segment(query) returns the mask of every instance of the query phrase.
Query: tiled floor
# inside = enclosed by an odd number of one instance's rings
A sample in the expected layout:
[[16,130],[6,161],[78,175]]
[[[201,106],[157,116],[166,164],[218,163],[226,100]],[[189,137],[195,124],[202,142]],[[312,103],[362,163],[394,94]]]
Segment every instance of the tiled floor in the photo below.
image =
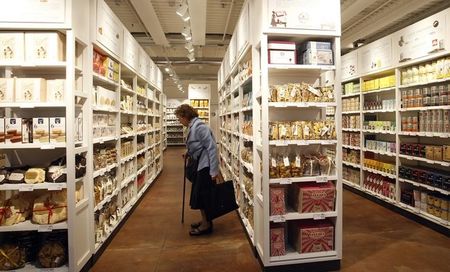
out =
[[[214,232],[211,236],[193,237],[188,236],[189,223],[197,220],[200,216],[187,207],[185,225],[180,224],[182,191],[182,172],[183,162],[180,148],[169,148],[164,154],[164,168],[161,175],[136,209],[91,270],[95,272],[106,271],[110,272],[117,271],[175,271],[179,272],[202,271],[262,271],[245,235],[236,213],[231,213],[214,222]],[[348,191],[344,191],[344,221],[342,271],[396,271],[400,272],[419,271],[450,271],[450,238],[438,233]]]

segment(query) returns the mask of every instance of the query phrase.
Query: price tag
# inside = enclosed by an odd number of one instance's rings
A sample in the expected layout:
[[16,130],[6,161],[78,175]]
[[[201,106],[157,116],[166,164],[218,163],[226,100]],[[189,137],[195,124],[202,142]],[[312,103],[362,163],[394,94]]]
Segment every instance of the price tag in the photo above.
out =
[[327,177],[317,177],[316,182],[319,183],[326,183],[327,181]]
[[38,232],[49,232],[53,231],[53,225],[40,225],[38,228]]
[[289,179],[283,179],[279,182],[281,183],[279,184],[286,185],[292,184],[292,180],[288,178]]
[[26,108],[27,109],[34,108],[36,107],[32,104],[26,105],[28,104],[24,104],[19,107],[21,108]]
[[273,222],[278,223],[282,223],[286,221],[284,217],[285,216],[279,215],[277,215],[273,217]]
[[46,145],[42,145],[40,148],[40,149],[45,150],[50,150],[55,149],[55,145],[47,144]]
[[304,102],[300,102],[299,105],[301,107],[308,107],[308,103]]
[[50,184],[48,188],[49,191],[58,191],[63,189],[63,184],[61,183],[58,183],[54,184]]
[[314,220],[324,220],[326,218],[325,215],[326,214],[320,213],[318,214],[314,214],[313,217]]
[[19,187],[19,191],[33,191],[34,189],[33,185],[22,185]]

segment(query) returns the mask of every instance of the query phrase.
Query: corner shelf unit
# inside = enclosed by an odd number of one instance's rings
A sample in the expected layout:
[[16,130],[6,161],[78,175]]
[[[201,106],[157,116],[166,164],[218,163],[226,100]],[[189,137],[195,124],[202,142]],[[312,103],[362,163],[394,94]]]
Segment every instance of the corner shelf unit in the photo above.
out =
[[[329,41],[332,45],[333,52],[340,52],[340,31],[319,31],[292,29],[280,29],[268,27],[262,22],[270,22],[270,15],[265,16],[274,1],[247,1],[244,5],[238,25],[234,33],[240,33],[242,27],[248,27],[247,36],[233,35],[218,74],[220,138],[220,169],[225,178],[234,181],[237,201],[239,205],[239,216],[250,240],[265,267],[297,266],[305,263],[340,262],[342,255],[342,193],[341,112],[340,100],[341,88],[339,73],[335,72],[340,69],[340,55],[334,53],[334,65],[275,65],[268,62],[268,43],[272,41],[287,41],[299,43],[312,40]],[[312,214],[293,212],[290,207],[286,207],[286,213],[281,215],[271,215],[271,190],[283,185],[286,190],[301,183],[314,184],[326,183],[335,188],[334,211]],[[288,244],[281,256],[272,256],[271,252],[272,228],[278,226],[285,229],[281,244],[288,243],[287,230],[299,222],[331,223],[334,230],[333,246],[331,250],[314,253],[301,253]],[[310,177],[270,178],[269,171],[272,155],[312,149],[328,150],[336,163],[335,172],[324,175]],[[311,140],[269,140],[269,126],[274,121],[281,121],[314,120],[330,120],[326,113],[326,108],[333,108],[336,115],[332,122],[336,130],[337,139]],[[334,89],[334,102],[270,102],[270,91],[272,85],[305,82],[312,85],[316,80],[325,82],[325,78],[332,81],[334,85],[322,85]],[[333,5],[339,6],[339,1],[333,1]],[[258,40],[254,35],[261,35]],[[285,197],[287,205],[288,193]],[[332,15],[340,17],[338,13]]]
[[[440,50],[436,52],[425,52],[423,48],[415,48],[415,58],[405,61],[399,61],[400,50],[395,39],[395,35],[406,35],[440,16],[450,16],[450,8],[438,13],[397,32],[354,51],[342,57],[343,61],[342,73],[344,78],[342,88],[352,93],[342,94],[342,104],[348,104],[350,99],[354,99],[355,113],[356,118],[350,122],[357,126],[351,129],[344,129],[344,140],[343,153],[353,158],[353,162],[343,162],[344,184],[381,200],[433,223],[440,229],[448,232],[450,228],[450,216],[432,203],[448,202],[450,191],[449,181],[435,182],[430,174],[430,181],[424,176],[415,180],[409,176],[408,171],[417,172],[417,175],[426,175],[425,169],[437,176],[440,172],[448,177],[450,173],[450,155],[444,151],[450,152],[450,102],[446,99],[435,99],[435,97],[445,97],[450,81],[449,75],[441,75],[436,66],[441,62],[450,58],[450,50]],[[372,69],[358,66],[365,61],[364,52],[382,43],[386,46],[371,58],[384,59],[382,65]],[[369,130],[363,124],[369,120],[392,121],[394,126],[391,131]],[[375,170],[367,165],[367,159],[382,162]],[[370,180],[390,186],[390,190],[384,190]],[[426,118],[427,114],[434,115],[442,115],[442,119]],[[363,86],[371,85],[370,81],[376,81],[370,90],[364,91]],[[424,42],[429,37],[422,36],[416,42]],[[391,82],[386,87],[386,76],[391,76]],[[436,126],[427,126],[435,121]],[[423,68],[427,68],[427,73],[423,74]],[[361,148],[353,148],[358,144]],[[356,73],[349,74],[350,70]],[[436,157],[433,155],[436,148]]]
[[175,109],[174,105],[168,105],[166,108],[164,124],[165,124],[167,135],[167,146],[181,146],[185,145],[186,137],[185,129],[181,123],[178,120],[174,113]]

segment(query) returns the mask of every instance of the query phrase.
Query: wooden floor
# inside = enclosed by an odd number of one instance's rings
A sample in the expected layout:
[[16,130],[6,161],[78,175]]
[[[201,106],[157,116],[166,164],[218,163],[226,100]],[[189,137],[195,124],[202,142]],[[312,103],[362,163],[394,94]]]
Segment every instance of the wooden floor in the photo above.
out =
[[[199,216],[197,212],[186,209],[186,220],[184,225],[180,224],[182,189],[182,173],[183,161],[181,157],[182,148],[168,148],[164,154],[164,167],[163,172],[104,252],[91,270],[95,272],[106,271],[159,271],[193,272],[198,271],[241,271],[246,272],[261,271],[260,266],[252,251],[236,213],[231,213],[214,222],[214,233],[209,236],[191,238],[188,234],[190,223],[198,220]],[[344,221],[342,271],[396,271],[400,272],[419,271],[450,271],[450,238],[438,233],[348,191],[344,191]]]

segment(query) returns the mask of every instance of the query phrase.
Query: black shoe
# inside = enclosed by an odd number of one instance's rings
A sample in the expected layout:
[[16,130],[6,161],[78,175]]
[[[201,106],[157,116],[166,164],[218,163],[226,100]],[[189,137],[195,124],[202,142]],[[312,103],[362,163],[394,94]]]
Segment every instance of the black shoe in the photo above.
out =
[[206,229],[202,230],[201,230],[197,228],[192,229],[189,233],[190,236],[199,236],[209,234],[211,234],[213,230],[213,228],[211,224],[210,227]]
[[[195,229],[201,226],[202,222],[200,221],[201,222],[193,223],[190,225],[192,229]],[[212,227],[212,221],[209,222],[211,227]]]

